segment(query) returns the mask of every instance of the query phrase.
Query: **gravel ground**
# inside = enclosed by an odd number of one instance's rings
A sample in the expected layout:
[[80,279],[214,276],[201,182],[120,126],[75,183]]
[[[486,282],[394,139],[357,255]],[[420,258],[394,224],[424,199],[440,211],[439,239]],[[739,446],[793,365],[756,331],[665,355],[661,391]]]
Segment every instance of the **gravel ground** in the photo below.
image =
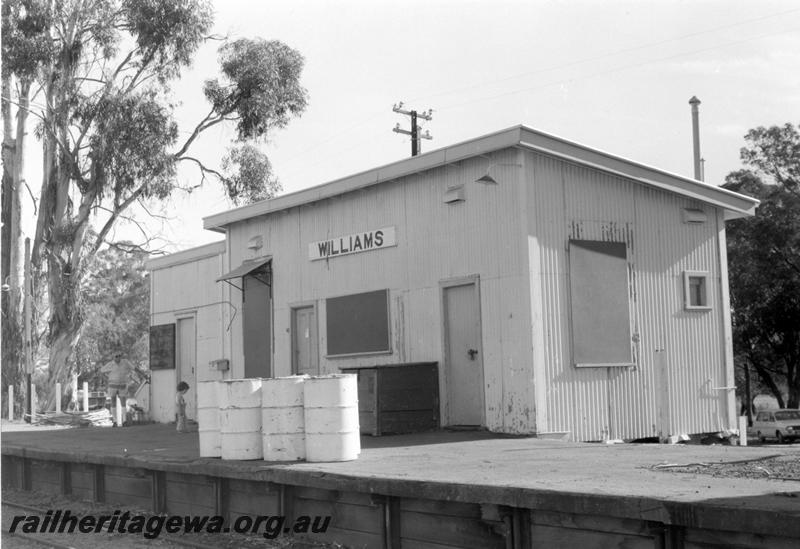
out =
[[[69,510],[72,515],[111,515],[120,507],[114,505],[67,498],[50,494],[12,490],[2,490],[2,546],[23,549],[41,549],[42,544],[26,540],[8,533],[14,515],[29,515],[38,514],[42,518],[47,510]],[[49,541],[79,549],[130,549],[146,547],[165,548],[184,548],[187,546],[168,539],[177,537],[165,534],[155,539],[145,539],[141,534],[103,533],[82,534],[78,532],[58,534],[28,534],[45,543]],[[259,535],[247,536],[235,534],[204,534],[183,534],[181,540],[209,548],[230,549],[284,549],[288,548],[309,549],[344,549],[340,544],[328,544],[286,537],[268,540]],[[42,513],[35,513],[9,504],[14,503],[36,507]],[[140,514],[148,517],[153,515],[149,511],[124,508],[133,515]]]
[[778,455],[759,459],[728,462],[672,464],[664,464],[656,465],[651,469],[674,473],[682,473],[703,474],[716,477],[743,478],[770,479],[780,481],[800,481],[800,452],[796,455]]

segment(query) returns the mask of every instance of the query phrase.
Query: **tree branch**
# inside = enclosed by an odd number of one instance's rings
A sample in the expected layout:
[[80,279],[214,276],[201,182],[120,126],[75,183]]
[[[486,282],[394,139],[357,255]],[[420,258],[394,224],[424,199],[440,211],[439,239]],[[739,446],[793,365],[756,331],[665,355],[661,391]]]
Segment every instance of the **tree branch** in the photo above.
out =
[[164,221],[171,221],[176,218],[170,218],[170,217],[152,213],[145,204],[140,198],[137,202],[142,209],[151,217],[155,219],[160,219]]
[[11,104],[15,105],[16,107],[25,111],[42,121],[46,132],[53,138],[61,149],[69,152],[69,147],[60,141],[58,135],[49,127],[47,118],[40,113],[15,101],[9,97],[3,97],[2,99],[6,100]]
[[99,233],[96,241],[92,248],[92,253],[96,253],[100,247],[119,216],[122,212],[142,195],[144,191],[144,186],[141,186],[119,205],[116,205],[109,218]]
[[108,246],[129,254],[136,252],[146,253],[150,255],[167,255],[168,252],[162,249],[151,249],[143,247],[153,239],[149,239],[144,245],[140,245],[131,243],[125,243],[107,242]]
[[800,267],[793,262],[783,253],[776,247],[774,246],[770,248],[770,251],[782,261],[791,269],[800,274]]
[[223,115],[215,118],[212,117],[216,110],[212,107],[211,111],[206,116],[195,128],[190,136],[180,149],[173,155],[176,160],[181,160],[184,154],[185,154],[192,143],[202,132],[216,124],[221,123],[224,119]]
[[[102,97],[104,97],[110,92],[112,83],[123,69],[127,63],[129,63],[135,52],[139,49],[135,48],[128,52],[127,56],[123,59],[109,78],[102,93]],[[87,121],[83,130],[76,141],[76,150],[80,150],[82,142],[92,125],[94,119],[97,113],[97,109],[93,109],[90,117]]]
[[179,161],[186,160],[191,161],[197,164],[201,171],[202,177],[201,184],[192,188],[197,188],[204,182],[206,178],[206,174],[211,174],[217,177],[223,182],[229,181],[227,180],[229,179],[219,172],[215,170],[208,168],[202,164],[202,162],[195,158],[187,156],[182,157],[175,159]]
[[34,209],[34,213],[33,211],[34,216],[38,215],[38,205],[37,200],[35,196],[27,182],[28,181],[24,181],[25,186],[28,191],[32,201]]

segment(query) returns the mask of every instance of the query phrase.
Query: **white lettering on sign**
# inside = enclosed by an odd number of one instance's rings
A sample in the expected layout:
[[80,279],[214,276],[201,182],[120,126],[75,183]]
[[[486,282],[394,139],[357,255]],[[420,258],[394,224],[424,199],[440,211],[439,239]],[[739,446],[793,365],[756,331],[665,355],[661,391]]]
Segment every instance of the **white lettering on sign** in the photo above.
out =
[[395,227],[387,227],[383,228],[314,242],[309,244],[309,257],[311,261],[346,255],[390,247],[397,245]]

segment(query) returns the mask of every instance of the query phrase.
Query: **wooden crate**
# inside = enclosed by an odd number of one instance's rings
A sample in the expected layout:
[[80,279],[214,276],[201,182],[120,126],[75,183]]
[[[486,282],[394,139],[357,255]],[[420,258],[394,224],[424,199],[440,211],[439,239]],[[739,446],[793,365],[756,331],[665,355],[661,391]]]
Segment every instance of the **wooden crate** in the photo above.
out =
[[429,362],[349,368],[341,369],[345,373],[356,373],[358,377],[359,416],[361,433],[376,436],[387,434],[395,434],[419,432],[437,429],[439,425],[439,401],[438,368],[436,362]]

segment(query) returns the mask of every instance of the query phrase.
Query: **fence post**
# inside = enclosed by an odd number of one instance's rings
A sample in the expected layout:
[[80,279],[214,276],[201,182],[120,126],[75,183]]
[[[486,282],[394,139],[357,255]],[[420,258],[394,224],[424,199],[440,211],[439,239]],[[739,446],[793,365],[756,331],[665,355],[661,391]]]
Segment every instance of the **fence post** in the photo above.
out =
[[37,408],[38,402],[35,384],[31,384],[31,400],[30,415],[31,423],[35,422]]
[[122,419],[122,408],[120,399],[118,395],[116,395],[116,404],[115,408],[116,412],[116,425],[117,427],[121,427],[123,422]]

